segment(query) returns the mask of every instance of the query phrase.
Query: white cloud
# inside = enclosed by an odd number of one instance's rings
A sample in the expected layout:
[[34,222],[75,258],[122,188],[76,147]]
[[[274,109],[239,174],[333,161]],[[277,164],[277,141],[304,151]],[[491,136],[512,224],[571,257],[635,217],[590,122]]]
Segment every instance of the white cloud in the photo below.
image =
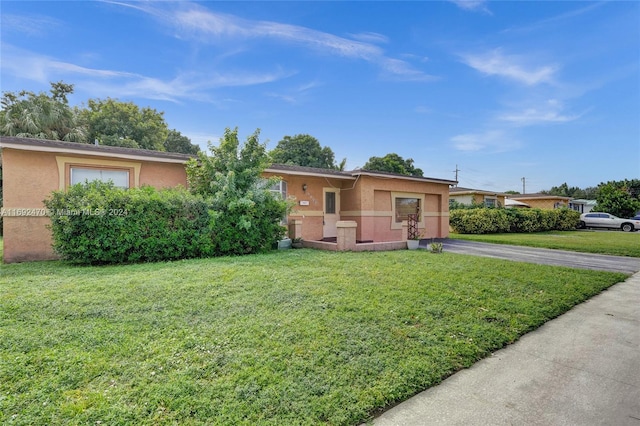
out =
[[0,21],[2,25],[3,32],[15,32],[27,35],[28,36],[43,36],[47,34],[51,31],[59,31],[59,27],[62,25],[59,21],[49,17],[43,16],[31,16],[29,17],[11,14],[2,14],[0,17]]
[[408,62],[388,57],[382,49],[373,43],[385,43],[389,40],[383,35],[375,33],[363,33],[355,35],[351,39],[301,26],[269,21],[249,20],[232,15],[214,12],[194,3],[182,2],[171,6],[177,6],[179,10],[163,10],[155,7],[159,5],[168,6],[163,3],[137,3],[135,8],[158,18],[175,31],[178,38],[196,40],[201,43],[208,44],[228,43],[228,39],[270,39],[275,41],[295,44],[304,48],[348,58],[363,60],[378,65],[386,73],[391,74],[398,78],[414,81],[424,81],[433,80],[432,76],[412,67]]
[[522,126],[549,123],[562,123],[572,121],[581,117],[581,115],[568,115],[563,113],[564,107],[563,103],[555,99],[551,99],[539,106],[530,107],[514,112],[504,113],[497,118],[500,120],[505,121]]
[[472,11],[480,11],[488,14],[492,14],[486,6],[487,2],[486,0],[448,0],[453,3],[463,10]]
[[450,139],[453,144],[454,148],[460,151],[471,152],[485,151],[496,152],[504,152],[516,149],[521,146],[521,142],[511,137],[501,130],[493,130],[482,133],[471,133],[456,135]]
[[45,84],[51,81],[61,80],[74,81],[77,90],[89,90],[94,96],[127,97],[166,100],[176,102],[186,99],[210,101],[209,95],[205,94],[204,90],[224,87],[231,87],[257,85],[272,82],[286,77],[292,74],[279,69],[267,72],[230,71],[226,73],[210,72],[197,72],[181,73],[170,79],[163,79],[127,72],[84,67],[2,44],[3,59],[0,66],[4,73]]
[[517,55],[504,55],[500,49],[496,49],[486,53],[463,55],[463,61],[471,67],[487,75],[503,77],[530,86],[545,83],[552,83],[555,75],[559,68],[555,65],[549,65],[535,66],[527,65],[532,59]]

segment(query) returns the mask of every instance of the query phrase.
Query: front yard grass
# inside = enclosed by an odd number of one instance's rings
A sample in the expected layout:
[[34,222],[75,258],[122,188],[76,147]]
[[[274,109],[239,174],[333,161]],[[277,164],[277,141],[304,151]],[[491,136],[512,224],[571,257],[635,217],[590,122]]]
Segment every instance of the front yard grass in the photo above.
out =
[[640,257],[640,232],[627,233],[619,231],[584,231],[555,231],[535,233],[491,234],[477,235],[452,233],[449,238],[493,243],[528,246],[591,253],[635,257]]
[[0,280],[0,424],[143,424],[217,424],[276,425],[321,424],[354,425],[369,419],[379,410],[434,385],[613,284],[626,278],[624,274],[520,263],[448,253],[432,254],[422,250],[366,253],[334,253],[303,249],[240,257],[101,267],[76,267],[58,261],[1,265]]

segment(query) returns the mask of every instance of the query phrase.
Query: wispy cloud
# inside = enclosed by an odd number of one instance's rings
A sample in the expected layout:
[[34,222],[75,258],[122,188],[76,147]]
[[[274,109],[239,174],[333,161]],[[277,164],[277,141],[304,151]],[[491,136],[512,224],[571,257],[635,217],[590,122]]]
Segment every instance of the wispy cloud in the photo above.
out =
[[[383,35],[375,33],[361,33],[347,38],[301,26],[271,21],[250,20],[233,15],[215,12],[190,2],[182,2],[177,4],[155,3],[137,3],[133,6],[129,4],[123,5],[143,11],[160,20],[166,25],[172,28],[177,38],[195,40],[203,44],[216,44],[227,43],[231,40],[271,40],[282,43],[287,43],[328,54],[353,59],[358,59],[377,65],[388,75],[412,81],[428,81],[435,78],[422,71],[415,68],[408,62],[387,56],[384,51],[374,43],[387,43],[388,39]],[[177,7],[177,9],[162,9],[161,7]]]
[[291,74],[280,69],[268,72],[229,71],[228,73],[210,72],[183,72],[170,79],[163,79],[122,71],[84,67],[2,44],[3,60],[0,66],[3,73],[38,82],[43,84],[60,79],[74,82],[78,90],[87,90],[96,96],[127,97],[166,100],[176,102],[187,99],[207,101],[212,99],[203,91],[218,88],[257,85],[272,82],[286,77]]
[[10,14],[0,14],[0,20],[3,31],[10,32],[15,32],[29,36],[45,36],[50,31],[58,31],[61,26],[61,22],[52,18],[44,16],[25,16]]
[[477,152],[481,151],[498,152],[503,152],[515,150],[521,146],[521,142],[505,133],[503,130],[492,130],[481,133],[471,133],[456,135],[450,139],[455,149],[466,152]]
[[308,93],[313,89],[321,85],[319,82],[313,81],[296,87],[285,92],[268,92],[266,95],[273,98],[279,99],[291,104],[299,104],[303,99],[307,97]]
[[531,86],[546,83],[552,83],[558,70],[558,65],[529,65],[534,59],[519,55],[507,55],[503,54],[501,49],[495,49],[488,52],[477,54],[468,54],[462,56],[463,62],[480,72],[488,75],[501,77]]
[[484,13],[491,14],[490,10],[487,7],[487,0],[448,0],[453,3],[463,10],[472,11],[479,11]]
[[564,113],[564,107],[563,103],[555,99],[550,99],[540,106],[526,108],[520,111],[503,113],[497,119],[521,126],[550,123],[560,123],[569,122],[580,118],[582,114],[568,115]]

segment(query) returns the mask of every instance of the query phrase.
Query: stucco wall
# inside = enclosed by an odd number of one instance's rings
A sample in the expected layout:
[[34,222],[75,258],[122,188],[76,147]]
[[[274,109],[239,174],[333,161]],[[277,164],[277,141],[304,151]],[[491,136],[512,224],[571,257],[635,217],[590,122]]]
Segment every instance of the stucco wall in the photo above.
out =
[[55,190],[63,189],[69,184],[68,164],[98,167],[102,165],[108,167],[131,166],[134,175],[131,180],[139,184],[148,184],[159,188],[164,187],[187,186],[186,173],[183,165],[174,163],[155,163],[150,161],[123,160],[116,157],[101,157],[89,155],[34,151],[9,148],[3,148],[2,154],[3,170],[3,209],[5,213],[3,224],[4,242],[3,262],[8,263],[21,261],[54,259],[57,257],[51,247],[51,234],[47,227],[50,221],[45,212],[43,201]]

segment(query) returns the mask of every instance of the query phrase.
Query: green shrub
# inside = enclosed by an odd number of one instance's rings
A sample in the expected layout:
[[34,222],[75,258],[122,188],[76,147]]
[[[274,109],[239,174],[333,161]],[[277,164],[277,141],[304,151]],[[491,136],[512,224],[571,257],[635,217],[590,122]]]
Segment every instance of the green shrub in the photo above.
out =
[[536,209],[505,209],[482,208],[469,210],[461,209],[450,211],[450,226],[458,233],[467,234],[510,233],[523,233],[540,232],[554,230],[569,230],[576,229],[579,222],[580,213],[567,209],[546,210]]
[[126,190],[114,187],[113,183],[93,182],[75,185],[65,191],[56,191],[43,203],[50,210],[54,250],[64,258],[75,262],[92,264],[171,260],[185,258],[209,256],[215,254],[214,249],[210,205],[200,196],[193,195],[181,188],[160,190],[150,187],[134,188]]

